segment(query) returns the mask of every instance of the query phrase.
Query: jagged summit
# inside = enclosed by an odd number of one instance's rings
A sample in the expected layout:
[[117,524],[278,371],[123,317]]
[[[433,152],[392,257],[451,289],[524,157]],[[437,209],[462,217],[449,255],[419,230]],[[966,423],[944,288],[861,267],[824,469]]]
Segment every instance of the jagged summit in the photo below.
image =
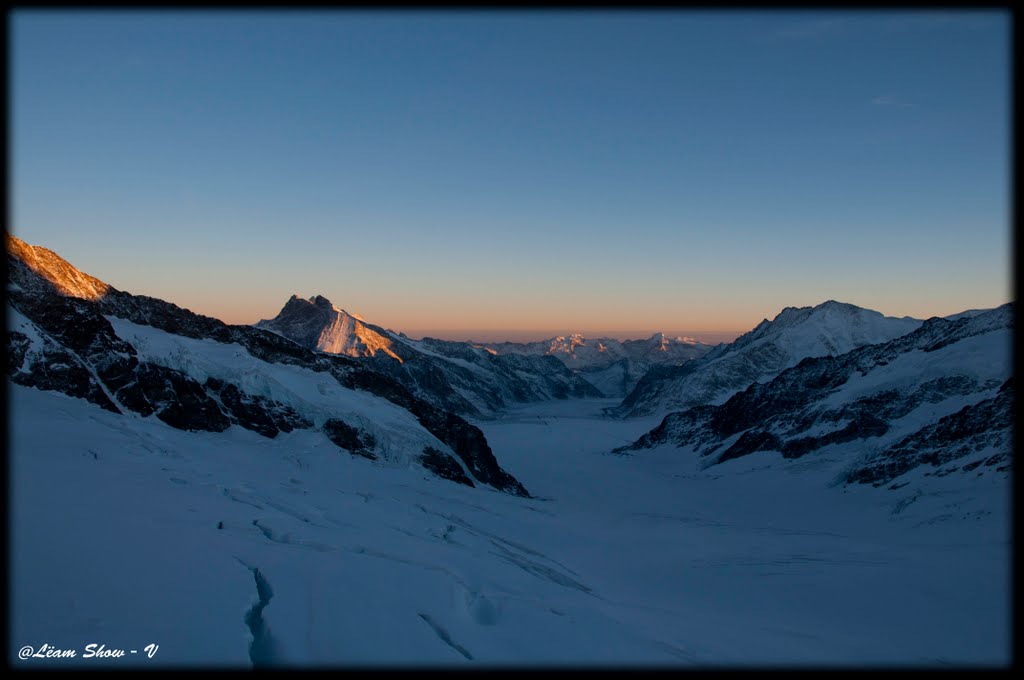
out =
[[273,319],[259,321],[256,326],[282,335],[306,347],[330,353],[356,357],[373,356],[380,352],[400,362],[404,361],[396,351],[394,343],[387,333],[365,323],[361,318],[335,306],[328,298],[318,294],[306,299],[294,294],[287,301],[279,314]]
[[[647,341],[654,351],[667,352],[672,340],[662,332],[658,331],[651,336]],[[676,338],[676,342],[684,342],[680,339]]]
[[297,309],[304,309],[311,305],[318,309],[339,312],[345,312],[336,306],[327,298],[318,294],[308,298],[304,298],[297,294],[293,294],[286,303],[284,309],[290,308]]

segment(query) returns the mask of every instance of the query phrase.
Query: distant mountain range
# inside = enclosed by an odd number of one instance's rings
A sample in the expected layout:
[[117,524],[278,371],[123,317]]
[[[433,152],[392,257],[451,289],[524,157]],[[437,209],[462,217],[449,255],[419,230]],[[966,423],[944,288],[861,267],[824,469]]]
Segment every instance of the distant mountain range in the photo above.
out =
[[519,343],[509,342],[480,344],[485,348],[500,354],[513,354],[556,357],[609,397],[622,397],[629,393],[652,366],[679,365],[707,354],[713,347],[689,338],[670,338],[658,332],[648,339],[622,341],[608,337],[591,339],[579,334],[560,336],[537,342]]

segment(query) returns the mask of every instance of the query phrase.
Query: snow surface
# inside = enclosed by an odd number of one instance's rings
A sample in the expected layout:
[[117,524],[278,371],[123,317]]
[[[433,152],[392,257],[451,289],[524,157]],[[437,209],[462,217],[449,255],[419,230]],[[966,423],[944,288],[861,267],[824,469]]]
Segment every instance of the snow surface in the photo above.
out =
[[[414,467],[386,468],[341,452],[318,432],[296,431],[269,440],[235,426],[222,433],[188,433],[156,420],[118,416],[80,400],[10,384],[11,501],[11,664],[21,667],[204,665],[249,666],[252,662],[309,665],[767,665],[892,665],[1005,664],[1010,661],[1009,489],[1005,478],[928,477],[912,492],[831,485],[841,461],[811,456],[786,466],[774,454],[756,454],[700,472],[692,458],[667,447],[629,458],[606,454],[655,425],[651,418],[622,421],[598,417],[614,400],[556,401],[515,409],[499,420],[480,423],[501,465],[539,497],[532,500],[446,482]],[[128,650],[159,643],[155,658],[17,660],[22,645],[83,649],[90,641]]]
[[240,344],[185,337],[111,316],[107,316],[117,335],[135,346],[139,359],[183,372],[201,384],[211,377],[234,384],[246,393],[275,400],[291,407],[320,427],[330,418],[342,418],[347,423],[374,434],[378,441],[388,443],[376,452],[391,463],[408,463],[408,452],[419,454],[426,445],[449,452],[448,447],[426,431],[413,414],[385,399],[366,392],[343,387],[330,373],[313,371],[300,366],[267,362],[253,356]]

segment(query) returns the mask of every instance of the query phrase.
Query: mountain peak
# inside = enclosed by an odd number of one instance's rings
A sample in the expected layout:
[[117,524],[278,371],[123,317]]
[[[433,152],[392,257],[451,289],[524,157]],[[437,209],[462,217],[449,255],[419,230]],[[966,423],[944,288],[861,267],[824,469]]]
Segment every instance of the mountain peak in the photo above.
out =
[[831,311],[838,311],[852,313],[866,309],[853,304],[830,299],[812,308],[816,310]]
[[766,319],[753,330],[761,329],[768,330],[807,323],[813,319],[828,319],[834,317],[847,318],[852,319],[859,316],[875,316],[882,318],[881,313],[851,304],[830,299],[815,306],[793,307],[795,306],[786,307],[770,322]]
[[324,296],[318,294],[305,299],[293,294],[275,318],[258,322],[256,326],[275,332],[309,348],[329,353],[351,356],[373,356],[379,351],[401,362],[401,358],[393,351],[394,344],[387,334],[376,328],[368,325],[359,316],[351,314],[335,306]]
[[321,295],[318,294],[308,299],[316,307],[330,310],[331,309],[336,309],[329,299]]
[[777,340],[787,336],[786,344],[816,344],[821,341],[828,347],[835,341],[847,351],[856,346],[890,340],[892,332],[907,333],[920,325],[921,321],[907,317],[900,318],[884,316],[882,313],[855,305],[830,299],[813,307],[786,307],[771,321],[762,321],[755,329],[736,340],[733,344],[737,349],[755,341],[771,337]]
[[[92,300],[97,300],[115,290],[108,284],[79,270],[54,252],[44,247],[30,245],[8,233],[6,243],[9,258],[12,258],[54,287],[61,295]],[[10,280],[21,279],[12,272],[9,276]]]
[[766,319],[731,343],[721,345],[684,373],[654,376],[628,396],[618,410],[624,415],[645,415],[660,409],[681,409],[720,402],[752,383],[767,380],[808,357],[837,356],[862,346],[886,342],[915,330],[923,323],[919,319],[887,317],[878,312],[831,299],[813,307],[786,307],[771,321]]

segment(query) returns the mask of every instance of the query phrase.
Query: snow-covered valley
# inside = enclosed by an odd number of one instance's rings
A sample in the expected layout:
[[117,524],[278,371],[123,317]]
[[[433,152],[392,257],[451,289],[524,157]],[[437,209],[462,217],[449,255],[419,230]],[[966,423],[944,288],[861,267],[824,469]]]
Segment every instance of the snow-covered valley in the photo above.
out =
[[15,670],[465,671],[836,670],[997,670],[1015,666],[1015,314],[1007,140],[1009,21],[1002,11],[717,13],[709,7],[693,13],[443,12],[145,13],[11,12],[10,195],[3,294],[8,495],[8,665]]
[[[1007,664],[1010,659],[1010,479],[1004,475],[927,477],[899,490],[833,483],[845,463],[824,453],[790,461],[763,451],[701,471],[694,459],[666,446],[629,457],[609,454],[657,424],[654,419],[613,420],[599,415],[617,400],[552,401],[511,409],[500,419],[478,422],[501,465],[530,489],[533,499],[451,483],[414,466],[389,467],[343,452],[315,430],[295,430],[270,439],[235,425],[220,433],[181,432],[154,418],[113,414],[77,398],[9,383],[11,474],[11,663],[24,667],[81,665],[458,665],[883,665]],[[75,658],[15,658],[22,647],[78,650]],[[124,658],[82,658],[89,643],[127,650]],[[142,649],[159,645],[151,659]]]

